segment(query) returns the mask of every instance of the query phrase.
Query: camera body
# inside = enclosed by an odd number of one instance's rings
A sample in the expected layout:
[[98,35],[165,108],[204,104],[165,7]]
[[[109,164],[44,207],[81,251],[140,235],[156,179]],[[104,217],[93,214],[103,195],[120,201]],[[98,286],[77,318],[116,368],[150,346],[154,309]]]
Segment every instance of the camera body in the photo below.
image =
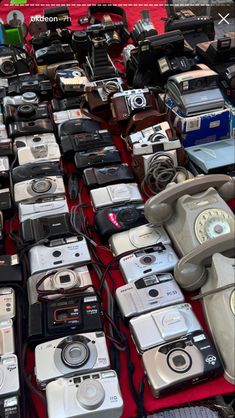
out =
[[121,232],[129,229],[135,226],[141,225],[148,222],[144,216],[144,206],[142,205],[127,204],[127,205],[110,208],[106,208],[102,209],[97,213],[95,215],[95,224],[99,234],[102,240],[106,241],[109,237],[117,232]]
[[89,81],[82,68],[81,68],[77,66],[74,68],[58,69],[56,73],[56,77],[55,78],[58,85],[61,91],[64,95],[68,95],[77,93],[78,94],[84,94],[86,90],[87,87],[92,87],[93,83]]
[[168,393],[170,389],[175,390],[189,387],[189,385],[193,385],[221,375],[223,370],[221,364],[217,351],[205,333],[201,331],[195,331],[190,335],[154,348],[145,352],[142,357],[144,368],[154,397],[158,398]]
[[69,60],[74,60],[74,54],[72,49],[70,45],[68,44],[63,44],[57,43],[51,45],[47,47],[41,48],[35,51],[35,57],[37,65],[41,65],[39,66],[45,65],[54,64],[58,62],[58,56],[60,62],[71,61]]
[[55,162],[48,162],[40,161],[40,163],[34,162],[36,163],[26,163],[22,165],[18,166],[14,168],[13,169],[11,174],[12,176],[13,183],[16,183],[36,178],[41,177],[39,176],[43,177],[48,176],[46,177],[55,176],[59,176],[63,174],[63,172],[59,165]]
[[13,288],[9,287],[4,287],[6,288],[0,288],[0,321],[12,319],[15,317],[15,292]]
[[141,315],[147,312],[167,306],[184,302],[184,297],[178,285],[170,273],[161,273],[159,274],[154,274],[137,280],[117,288],[115,296],[118,305],[121,313],[124,318],[128,319],[135,316]]
[[10,397],[6,396],[6,397],[0,399],[0,413],[2,417],[3,418],[20,418],[20,408],[19,401],[17,396],[14,396]]
[[27,92],[34,92],[42,101],[51,99],[53,95],[53,89],[50,81],[45,79],[44,74],[37,74],[33,75],[28,75],[17,77],[14,81],[13,79],[9,81],[8,94],[11,96],[21,95]]
[[14,354],[5,354],[1,356],[0,357],[0,373],[2,377],[0,389],[0,397],[16,394],[19,392],[19,378],[18,363],[17,356]]
[[141,15],[142,19],[137,21],[134,26],[132,33],[131,31],[131,36],[135,43],[137,45],[139,41],[143,40],[147,37],[157,35],[158,33],[151,21],[150,18],[150,14],[148,10],[142,10]]
[[86,89],[86,97],[89,107],[89,108],[92,113],[107,112],[109,113],[111,96],[115,93],[123,91],[123,80],[119,77],[101,80],[91,83],[91,86],[88,85]]
[[[92,413],[95,418],[120,418],[123,410],[123,402],[119,385],[118,378],[114,370],[100,372],[87,374],[70,378],[60,378],[57,380],[49,383],[46,388],[46,393],[49,418],[57,418],[62,413],[65,418],[78,417],[89,417],[91,413],[91,402],[92,404]],[[93,393],[92,399],[87,398],[85,394],[90,392]]]
[[0,356],[4,354],[10,354],[14,353],[15,349],[14,338],[13,326],[13,322],[11,318],[6,320],[0,321]]
[[139,353],[141,353],[154,347],[184,336],[192,333],[195,331],[201,330],[201,326],[193,312],[192,308],[190,304],[185,303],[178,305],[170,306],[150,312],[140,316],[131,319],[129,323],[131,333]]
[[78,67],[78,61],[73,59],[73,60],[63,62],[59,62],[52,64],[48,65],[46,71],[47,77],[51,80],[55,80],[56,76],[58,71],[60,71],[64,69],[72,69],[72,71]]
[[79,236],[77,237],[70,237],[61,239],[53,240],[48,244],[33,246],[29,251],[30,270],[32,274],[38,273],[42,271],[53,269],[60,267],[64,267],[70,265],[74,265],[82,263],[86,264],[86,263],[91,261],[91,259],[87,244],[85,238]]
[[38,119],[34,121],[17,122],[11,123],[8,127],[9,135],[11,138],[15,138],[23,136],[29,134],[34,134],[53,133],[54,129],[52,123],[50,119]]
[[115,145],[114,144],[112,137],[107,130],[100,130],[94,133],[80,133],[71,135],[63,136],[61,138],[61,145],[62,151],[66,156],[70,155],[74,155],[74,152],[93,150],[95,148],[100,148],[107,147]]
[[14,51],[10,48],[6,47],[0,47],[0,77],[6,78],[10,78],[16,75],[25,74],[25,73],[29,73],[29,67],[27,64],[26,59],[26,55],[22,50],[22,53],[16,52],[12,52]]
[[[62,377],[66,378],[70,376],[79,375],[89,372],[108,369],[110,366],[109,356],[104,333],[100,331],[75,335],[61,338],[37,345],[35,349],[35,374],[38,384],[43,387],[52,380]],[[45,358],[47,358],[47,362],[45,364]]]
[[28,91],[21,94],[22,95],[9,96],[5,96],[3,99],[3,108],[4,108],[9,105],[18,106],[26,104],[35,105],[39,104],[39,100],[35,92]]
[[12,139],[11,139],[7,137],[7,133],[5,125],[1,125],[0,123],[0,156],[7,157],[5,156],[9,156],[13,154],[13,148]]
[[52,133],[47,133],[38,135],[37,134],[33,135],[29,135],[16,138],[14,142],[17,148],[26,147],[32,147],[36,145],[41,145],[41,144],[45,145],[52,144],[56,143],[56,139],[54,134]]
[[61,99],[57,99],[53,98],[51,101],[51,105],[53,113],[54,112],[63,111],[72,109],[76,109],[80,107],[81,102],[81,98],[79,96],[77,97],[70,97]]
[[45,198],[52,197],[56,197],[65,195],[65,188],[62,176],[51,176],[49,177],[40,177],[30,180],[19,182],[14,185],[14,196],[16,204],[23,202],[29,202],[34,203],[39,200]]
[[115,146],[109,146],[107,147],[99,148],[95,148],[91,151],[81,151],[76,153],[74,158],[77,169],[80,176],[86,168],[99,166],[111,164],[121,163],[121,157],[119,152]]
[[49,118],[50,116],[49,117],[48,105],[44,103],[37,104],[23,103],[25,104],[17,105],[6,105],[4,108],[4,116],[6,124],[16,122],[33,121],[39,119]]
[[140,250],[132,254],[122,257],[119,262],[119,266],[123,276],[126,282],[129,283],[141,278],[154,274],[173,271],[174,267],[178,261],[178,257],[170,245],[159,244],[149,248]]
[[80,108],[78,109],[72,109],[63,111],[55,112],[53,114],[53,120],[56,125],[62,124],[62,123],[70,120],[73,121],[76,119],[87,119],[89,120],[90,118],[86,116],[82,113],[81,109]]
[[30,162],[40,163],[45,161],[52,162],[59,162],[61,157],[60,149],[58,144],[56,143],[51,143],[47,144],[43,144],[35,145],[31,147],[26,146],[19,149],[18,150],[18,159],[19,165],[22,165],[27,164]]
[[55,197],[55,199],[49,198],[44,200],[40,203],[20,203],[18,207],[19,213],[19,219],[21,223],[29,219],[36,219],[52,215],[67,213],[69,212],[67,201],[65,197]]
[[123,164],[98,168],[93,167],[85,169],[83,174],[83,178],[84,182],[89,189],[92,189],[100,186],[119,183],[120,182],[129,182],[134,181],[134,177],[133,173],[131,169],[128,164]]
[[134,155],[151,154],[160,151],[166,151],[182,147],[179,139],[173,136],[173,134],[168,122],[161,123],[131,134],[127,140],[128,145],[132,150]]
[[109,240],[109,244],[111,249],[114,256],[118,256],[121,254],[131,251],[135,251],[140,248],[143,248],[153,246],[159,243],[166,244],[171,244],[171,240],[165,230],[162,226],[158,227],[153,226],[149,224],[145,224],[137,227],[132,228],[126,231],[117,233],[111,236]]
[[[38,298],[40,291],[49,291],[47,295],[43,296],[50,300],[56,299],[60,297],[61,293],[57,293],[56,290],[64,289],[66,291],[76,290],[82,292],[82,288],[86,288],[83,292],[89,292],[93,293],[92,282],[90,274],[87,266],[83,266],[75,268],[69,266],[64,268],[56,270],[50,270],[30,276],[27,282],[28,296],[29,304],[32,305],[38,302]],[[37,291],[37,283],[43,280],[38,289]],[[51,294],[51,291],[55,292],[55,293]]]
[[139,191],[137,183],[120,183],[118,184],[112,185],[91,190],[90,193],[91,201],[93,208],[95,212],[108,206],[109,207],[121,205],[131,203],[143,203],[143,200]]
[[59,214],[42,217],[34,219],[29,219],[21,223],[21,229],[22,235],[24,242],[37,242],[44,239],[54,239],[67,236],[74,235],[75,231],[72,226],[70,220],[70,214],[67,213],[63,214]]
[[154,95],[149,91],[146,87],[145,89],[141,89],[127,90],[122,92],[114,93],[111,99],[111,108],[113,117],[118,121],[124,121],[128,120],[130,116],[140,111],[152,109],[156,109],[156,103]]

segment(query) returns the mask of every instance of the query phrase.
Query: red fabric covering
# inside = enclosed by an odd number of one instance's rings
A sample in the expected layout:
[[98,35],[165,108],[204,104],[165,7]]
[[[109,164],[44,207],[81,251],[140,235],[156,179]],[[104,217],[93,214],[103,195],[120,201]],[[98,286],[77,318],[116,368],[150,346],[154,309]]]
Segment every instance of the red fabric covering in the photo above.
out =
[[[234,391],[234,387],[221,377],[213,381],[206,383],[172,394],[169,391],[169,395],[157,401],[151,394],[147,384],[145,388],[144,404],[147,411],[152,412],[159,409],[177,405],[221,394],[230,393]],[[136,418],[136,407],[131,394],[129,383],[127,368],[127,359],[125,353],[121,353],[121,363],[120,384],[122,393],[124,400],[124,410],[122,418]],[[144,8],[148,8],[151,13],[151,18],[153,22],[158,29],[159,33],[163,33],[163,23],[160,19],[166,15],[165,7],[161,6],[151,6],[145,5],[144,7],[138,6],[139,3],[135,1],[135,7],[130,4],[125,7],[127,13],[129,28],[132,29],[134,23],[139,17],[139,12]],[[57,1],[50,4],[45,0],[40,0],[40,6],[34,6],[32,1],[28,0],[28,4],[22,7],[19,6],[13,8],[23,12],[25,16],[26,23],[28,23],[31,16],[42,12],[44,7],[54,7],[65,3]],[[131,350],[131,358],[135,367],[134,381],[137,390],[143,376],[143,370],[140,358],[131,339],[128,331],[125,331],[128,337]],[[86,15],[87,7],[78,5],[77,7],[71,6],[70,11],[73,24],[73,29],[77,28],[77,21],[78,17]],[[194,312],[206,330],[206,327],[201,308],[200,302],[193,302]],[[8,1],[4,0],[1,5],[0,18],[6,22],[6,17],[9,11],[14,9],[8,6]],[[120,139],[116,138],[116,144],[121,151],[122,157],[124,162],[128,162],[129,159]],[[46,413],[39,399],[34,397],[40,418],[46,418]],[[119,287],[123,282],[120,272],[114,272],[115,284]],[[28,365],[30,371],[34,364],[34,356],[32,352],[28,352]],[[83,194],[83,201],[90,204],[89,193],[85,190]],[[10,254],[14,252],[12,244],[8,238],[7,243],[7,249]],[[90,205],[86,212],[92,224],[93,214]],[[111,257],[104,252],[100,252],[106,264]],[[187,301],[191,303],[189,295],[186,295]],[[114,4],[124,5],[119,0]],[[67,3],[68,7],[72,2]]]

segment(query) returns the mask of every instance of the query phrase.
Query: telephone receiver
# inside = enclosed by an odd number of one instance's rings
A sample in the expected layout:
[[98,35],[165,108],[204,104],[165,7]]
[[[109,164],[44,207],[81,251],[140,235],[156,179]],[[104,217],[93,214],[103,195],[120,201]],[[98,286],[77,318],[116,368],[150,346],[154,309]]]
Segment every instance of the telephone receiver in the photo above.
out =
[[233,232],[226,234],[219,237],[209,240],[198,246],[191,251],[183,257],[180,260],[175,267],[174,272],[174,276],[180,287],[188,291],[193,291],[199,289],[206,282],[207,276],[207,271],[206,267],[210,266],[211,262],[211,257],[216,253],[226,253],[226,255],[232,256],[235,251],[234,245],[235,243],[235,237]]
[[191,179],[185,180],[184,182],[177,184],[171,184],[164,190],[155,196],[151,197],[145,204],[144,213],[148,222],[158,226],[162,225],[170,219],[174,212],[173,203],[182,196],[187,194],[192,195],[205,191],[211,187],[215,188],[224,200],[228,201],[235,196],[235,181],[231,176],[220,174],[213,174],[211,175],[201,176]]

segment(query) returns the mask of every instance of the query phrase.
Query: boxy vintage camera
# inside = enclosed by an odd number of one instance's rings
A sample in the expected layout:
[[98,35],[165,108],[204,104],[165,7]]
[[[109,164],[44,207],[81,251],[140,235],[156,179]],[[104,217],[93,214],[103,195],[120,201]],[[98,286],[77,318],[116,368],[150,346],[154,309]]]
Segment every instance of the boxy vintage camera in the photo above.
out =
[[115,144],[110,133],[106,130],[100,130],[93,133],[79,133],[71,135],[61,136],[61,146],[63,154],[67,156],[74,156],[74,152],[93,150],[96,148],[100,148],[112,146]]
[[[17,166],[13,169],[11,174],[12,176],[12,180],[14,184],[20,182],[40,177],[44,177],[59,176],[63,174],[63,172],[57,162],[45,161],[46,162],[42,161],[41,160],[39,165],[36,160],[36,162],[30,163],[26,163],[22,165]],[[29,147],[24,147],[27,148]]]
[[33,74],[21,76],[10,80],[9,79],[8,93],[10,96],[23,94],[27,92],[34,92],[42,101],[51,99],[53,95],[53,89],[50,81],[46,79],[43,74],[38,74],[31,75]]
[[19,391],[19,378],[18,363],[17,356],[13,354],[7,354],[0,356],[0,373],[1,377],[0,388],[0,397],[4,397],[2,396],[17,394]]
[[122,85],[123,87],[123,80],[120,78],[112,78],[110,79],[106,79],[98,81],[92,83],[91,87],[88,85],[86,88],[86,97],[89,107],[89,108],[92,113],[107,112],[109,113],[110,106],[110,102],[112,95],[118,92],[122,92],[123,90]]
[[29,134],[29,135],[34,134],[53,133],[54,129],[51,121],[48,117],[48,119],[38,119],[34,121],[16,122],[9,124],[8,129],[10,138],[15,138],[23,136]]
[[139,353],[141,353],[154,347],[183,336],[190,334],[195,331],[201,330],[201,326],[193,312],[192,308],[190,304],[185,303],[180,305],[170,306],[150,312],[140,316],[131,319],[129,323],[131,333]]
[[123,164],[112,166],[103,167],[99,168],[93,167],[85,169],[83,175],[84,182],[89,189],[92,189],[100,186],[119,183],[122,182],[129,182],[134,181],[134,176],[132,171],[128,164],[123,163]]
[[65,197],[57,197],[55,198],[48,198],[43,201],[39,203],[20,203],[18,207],[19,213],[19,219],[21,223],[29,219],[36,219],[52,215],[68,213],[69,211],[67,201]]
[[111,101],[111,108],[113,116],[117,121],[124,121],[126,120],[135,113],[141,111],[145,110],[156,109],[156,103],[154,95],[150,91],[146,88],[142,89],[129,90],[121,92],[116,93],[112,96]]
[[139,191],[137,183],[120,183],[112,185],[91,190],[90,193],[91,200],[94,211],[97,211],[104,208],[108,206],[110,207],[115,206],[122,205],[126,203],[143,203],[143,200]]
[[76,237],[72,236],[74,237],[63,238],[50,241],[48,244],[40,245],[33,246],[29,251],[29,257],[31,275],[42,271],[83,263],[85,264],[91,261],[91,259],[87,244],[85,238],[80,236]]
[[169,394],[169,391],[186,388],[201,382],[221,375],[223,371],[219,356],[214,346],[204,332],[200,331],[196,331],[187,336],[165,344],[147,351],[143,355],[142,359],[144,367],[153,395],[158,398],[161,396]]
[[76,232],[75,231],[70,221],[70,214],[65,213],[63,214],[49,215],[49,216],[37,218],[38,219],[29,219],[21,223],[21,229],[22,235],[24,242],[38,242],[44,239],[49,239],[49,240],[72,235]]
[[170,273],[161,273],[148,276],[137,280],[133,282],[117,288],[115,297],[121,313],[124,318],[129,318],[140,315],[146,312],[183,302],[184,301],[184,297],[178,285]]
[[18,106],[25,104],[36,105],[39,103],[39,100],[35,92],[26,92],[21,95],[11,96],[5,96],[3,99],[3,108],[4,108],[9,105]]
[[48,105],[44,103],[38,104],[25,103],[18,106],[16,105],[6,105],[4,108],[4,116],[6,124],[13,123],[11,122],[16,122],[33,121],[39,119],[49,118]]
[[0,47],[0,77],[7,78],[9,78],[13,76],[22,74],[29,73],[29,68],[26,61],[26,54],[17,52],[13,52],[11,48],[5,47]]
[[70,45],[57,43],[58,44],[53,44],[47,47],[42,48],[35,51],[35,57],[37,65],[41,65],[39,66],[53,64],[58,62],[58,58],[61,62],[72,60],[74,59],[74,54],[72,49]]
[[46,393],[49,418],[58,418],[62,412],[64,418],[79,417],[87,417],[91,416],[91,411],[94,418],[120,418],[123,411],[123,402],[119,385],[118,378],[114,370],[100,372],[87,374],[70,378],[60,378],[55,381],[49,383],[46,388]]
[[27,201],[33,203],[37,201],[46,197],[56,197],[65,195],[65,188],[62,176],[53,176],[49,177],[41,177],[30,180],[19,182],[14,185],[14,196],[16,204]]
[[[77,334],[75,335],[57,339],[37,345],[35,349],[35,374],[38,384],[43,387],[52,380],[62,377],[66,378],[67,377],[94,371],[104,370],[110,368],[110,361],[104,333],[102,332],[93,332],[91,333]],[[45,357],[47,360],[45,363]]]
[[178,257],[170,245],[164,245],[160,243],[149,248],[144,249],[137,251],[132,254],[122,257],[119,262],[119,266],[121,271],[124,278],[127,283],[132,282],[135,280],[154,274],[165,272],[169,272],[173,270],[175,266],[178,261]]
[[24,165],[30,163],[28,162],[35,163],[42,163],[46,161],[50,162],[59,163],[61,156],[59,145],[56,143],[50,143],[48,144],[41,144],[35,145],[31,147],[25,146],[27,147],[22,147],[18,149],[18,159],[19,165]]

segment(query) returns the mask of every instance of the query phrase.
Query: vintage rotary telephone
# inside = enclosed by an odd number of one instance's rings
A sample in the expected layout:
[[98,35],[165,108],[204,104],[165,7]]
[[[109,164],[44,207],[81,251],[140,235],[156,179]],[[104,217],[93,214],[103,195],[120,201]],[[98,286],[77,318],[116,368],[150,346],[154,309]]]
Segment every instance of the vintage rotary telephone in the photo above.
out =
[[163,225],[166,229],[179,256],[183,256],[196,247],[210,239],[212,239],[235,230],[235,225],[233,212],[225,202],[235,196],[235,180],[226,175],[217,174],[215,175],[199,176],[195,178],[187,180],[180,184],[170,183],[166,189],[148,200],[145,205],[145,216],[148,221],[156,226]]
[[[206,319],[215,343],[221,355],[224,364],[225,372],[225,377],[230,383],[235,384],[235,357],[234,357],[235,343],[235,248],[234,250],[235,238],[234,233],[229,233],[204,243],[197,247],[181,259],[177,264],[175,268],[175,278],[182,288],[186,290],[195,290],[201,287],[201,293],[192,299],[202,299]],[[226,257],[233,254],[233,258]],[[210,268],[205,268],[210,265]],[[220,253],[226,253],[226,255]]]

